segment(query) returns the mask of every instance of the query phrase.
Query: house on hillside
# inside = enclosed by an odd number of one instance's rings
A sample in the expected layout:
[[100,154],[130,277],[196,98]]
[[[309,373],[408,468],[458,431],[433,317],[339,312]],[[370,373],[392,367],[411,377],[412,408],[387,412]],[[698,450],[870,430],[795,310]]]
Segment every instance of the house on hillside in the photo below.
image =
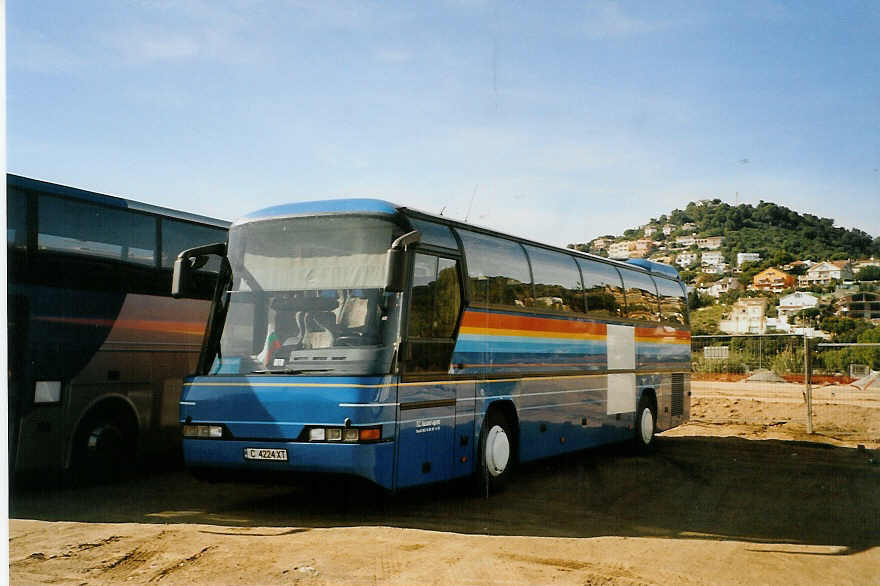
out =
[[873,320],[880,320],[880,294],[868,292],[858,292],[843,297],[835,301],[836,315],[841,316]]
[[767,324],[766,311],[768,300],[762,297],[741,299],[734,303],[731,314],[720,322],[719,329],[723,332],[730,334],[762,334],[766,333]]
[[795,285],[795,278],[787,273],[777,268],[772,267],[764,270],[758,273],[753,277],[752,284],[753,289],[763,290],[778,293]]
[[743,285],[736,278],[730,277],[725,277],[700,290],[701,293],[707,294],[713,297],[718,298],[721,294],[725,294],[729,292],[744,289]]
[[833,280],[840,282],[843,281],[852,280],[854,276],[853,269],[850,261],[824,261],[816,264],[809,268],[806,273],[798,278],[798,285],[803,286],[828,285]]
[[737,253],[736,260],[736,267],[740,268],[744,262],[757,262],[761,260],[761,257],[759,253]]
[[659,231],[659,229],[655,226],[653,226],[647,225],[643,227],[643,230],[645,237],[651,237]]
[[692,236],[679,236],[675,238],[675,245],[686,248],[696,244],[696,239]]
[[605,238],[597,238],[590,242],[590,249],[596,252],[607,249],[612,240]]
[[794,321],[793,318],[801,311],[805,309],[817,307],[819,302],[819,298],[810,293],[797,291],[781,298],[777,306],[777,316],[774,323],[769,323],[773,320],[768,320],[768,325],[772,326],[781,331],[792,333],[803,333],[801,332],[793,332]]
[[696,239],[696,244],[702,249],[707,249],[714,250],[718,249],[722,246],[723,237],[719,236],[711,236],[713,237],[700,238]]
[[634,246],[630,250],[630,256],[633,258],[645,258],[650,253],[654,246],[654,242],[649,238],[642,238],[635,241]]
[[627,241],[615,242],[608,245],[607,249],[609,257],[615,259],[626,259],[631,258],[631,250],[633,250],[635,246],[634,241],[625,240]]
[[857,273],[862,269],[868,267],[880,267],[880,259],[875,259],[873,256],[869,259],[865,259],[854,262],[852,267],[853,273]]
[[810,267],[815,264],[814,262],[809,260],[803,261],[797,260],[782,266],[782,269],[786,271],[793,271],[801,269],[805,271]]
[[724,257],[722,251],[707,251],[702,253],[701,258],[701,265],[710,265],[714,266],[722,264],[724,261]]
[[662,231],[665,236],[669,236],[675,229],[675,226],[669,223],[667,223],[662,227]]
[[678,265],[684,268],[689,266],[693,264],[697,261],[698,254],[694,252],[684,252],[677,255],[675,261]]

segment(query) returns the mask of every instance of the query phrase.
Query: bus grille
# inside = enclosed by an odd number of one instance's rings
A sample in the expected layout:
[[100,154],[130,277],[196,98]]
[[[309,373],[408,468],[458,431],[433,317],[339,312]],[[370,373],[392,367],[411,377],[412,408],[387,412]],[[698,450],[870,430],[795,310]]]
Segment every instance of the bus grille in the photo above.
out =
[[679,373],[671,375],[671,416],[680,416],[683,414],[684,396],[684,374]]

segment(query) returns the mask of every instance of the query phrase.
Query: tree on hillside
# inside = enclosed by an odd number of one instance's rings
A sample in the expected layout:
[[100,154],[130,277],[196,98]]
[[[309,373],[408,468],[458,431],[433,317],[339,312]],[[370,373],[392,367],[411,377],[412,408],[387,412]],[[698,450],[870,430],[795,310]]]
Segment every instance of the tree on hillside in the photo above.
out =
[[856,273],[855,279],[859,281],[876,281],[880,280],[880,267],[876,266],[865,266]]

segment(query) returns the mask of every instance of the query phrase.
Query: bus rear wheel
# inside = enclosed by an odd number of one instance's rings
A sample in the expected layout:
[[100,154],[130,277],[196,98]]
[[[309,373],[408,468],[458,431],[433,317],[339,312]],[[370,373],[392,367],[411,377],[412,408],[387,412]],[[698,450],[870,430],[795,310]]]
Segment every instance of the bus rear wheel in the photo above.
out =
[[512,428],[502,412],[498,410],[492,410],[487,416],[480,435],[480,468],[478,472],[479,476],[477,485],[481,495],[486,496],[491,493],[499,492],[503,490],[511,477],[516,459],[515,448],[515,439]]
[[653,397],[647,394],[643,394],[639,402],[636,414],[635,427],[633,441],[634,447],[637,452],[644,453],[651,451],[653,449],[656,424],[656,406],[653,400]]
[[113,482],[130,476],[134,469],[136,438],[136,428],[132,421],[123,413],[116,411],[101,410],[87,416],[81,423],[74,440],[73,466],[74,479],[77,484],[88,484]]

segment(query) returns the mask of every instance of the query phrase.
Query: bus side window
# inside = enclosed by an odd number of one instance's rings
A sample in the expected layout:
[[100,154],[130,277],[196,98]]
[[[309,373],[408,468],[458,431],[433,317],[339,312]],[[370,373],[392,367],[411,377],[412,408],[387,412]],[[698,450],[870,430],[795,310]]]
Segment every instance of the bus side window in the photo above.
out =
[[680,283],[676,281],[657,277],[655,279],[660,297],[660,303],[661,317],[663,321],[681,326],[685,326],[687,321],[686,314],[686,299],[684,291]]
[[465,249],[472,303],[481,304],[489,304],[516,307],[529,307],[535,304],[528,261],[521,245],[513,241],[464,230],[458,230]]
[[[162,261],[161,266],[167,268],[173,266],[174,260],[181,251],[198,246],[221,242],[225,242],[227,238],[227,231],[223,229],[199,225],[176,220],[162,219]],[[216,255],[212,255],[203,270],[215,273],[219,272],[220,260]]]
[[660,313],[656,285],[652,277],[648,274],[636,271],[623,270],[622,274],[626,290],[628,317],[632,319],[646,321],[658,321]]
[[626,313],[626,304],[622,279],[617,269],[613,265],[580,258],[577,260],[582,272],[586,297],[587,311],[588,315],[600,318],[617,317],[624,317]]
[[415,257],[408,331],[409,343],[406,372],[424,374],[446,375],[449,369],[454,343],[454,332],[458,321],[461,304],[460,288],[457,264],[454,260],[430,255],[417,253]]
[[7,187],[7,248],[24,249],[27,245],[27,196],[26,192],[12,187]]
[[529,256],[533,275],[535,292],[535,307],[544,310],[558,311],[568,313],[584,313],[584,296],[580,273],[574,258],[566,254],[526,245],[526,250]]
[[151,266],[155,264],[156,234],[156,219],[152,216],[127,210],[49,196],[40,195],[38,205],[38,249],[106,258]]

